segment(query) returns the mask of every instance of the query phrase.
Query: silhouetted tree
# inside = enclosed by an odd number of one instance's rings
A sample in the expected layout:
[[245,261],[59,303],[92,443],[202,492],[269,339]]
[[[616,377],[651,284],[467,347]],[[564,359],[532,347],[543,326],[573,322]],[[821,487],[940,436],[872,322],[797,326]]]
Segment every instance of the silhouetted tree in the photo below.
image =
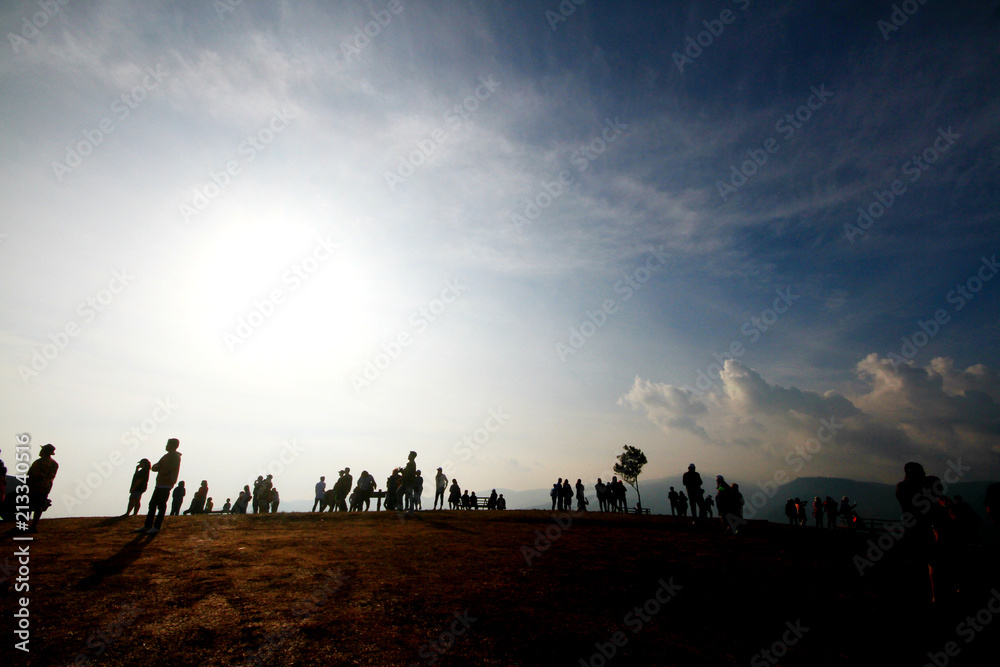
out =
[[637,478],[641,472],[643,466],[647,463],[647,459],[644,453],[638,448],[633,446],[625,445],[623,448],[624,452],[617,457],[618,462],[613,466],[613,472],[621,477],[623,481],[631,485],[636,491],[638,499],[638,504],[641,508],[641,495],[638,488]]

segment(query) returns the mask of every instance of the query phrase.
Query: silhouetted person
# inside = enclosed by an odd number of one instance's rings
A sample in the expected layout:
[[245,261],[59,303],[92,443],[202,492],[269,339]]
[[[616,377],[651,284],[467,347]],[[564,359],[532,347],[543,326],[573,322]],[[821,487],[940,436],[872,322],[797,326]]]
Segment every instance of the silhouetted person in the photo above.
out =
[[608,507],[607,498],[607,485],[599,477],[595,486],[595,492],[599,505],[599,510],[603,512],[607,511]]
[[807,507],[808,503],[798,498],[796,498],[797,517],[799,525],[803,527],[807,525]]
[[130,492],[127,510],[123,516],[136,515],[140,508],[142,495],[147,490],[151,463],[148,459],[144,458],[138,462],[135,470],[130,487]]
[[222,513],[230,513],[232,510],[231,498],[227,498],[222,508]]
[[207,495],[209,491],[207,481],[203,480],[200,486],[193,495],[188,509],[183,512],[183,514],[187,515],[189,514],[194,515],[203,513],[208,496]]
[[824,502],[817,496],[815,496],[813,502],[813,507],[812,514],[814,518],[816,528],[821,529],[823,525]]
[[572,503],[574,492],[572,487],[568,478],[565,478],[562,490],[563,507],[565,511],[570,511],[572,508]]
[[846,527],[850,528],[853,509],[856,507],[856,503],[852,505],[847,496],[842,497],[838,513],[845,526]]
[[688,505],[688,499],[685,493],[683,491],[678,493],[677,507],[679,516],[683,517],[687,517]]
[[895,494],[904,516],[908,515],[912,527],[906,529],[900,544],[909,552],[912,557],[926,567],[926,581],[929,586],[930,602],[935,604],[937,592],[937,581],[938,551],[935,547],[935,528],[943,525],[942,508],[940,501],[943,495],[940,480],[936,477],[927,476],[921,464],[914,462],[909,462],[904,465],[904,479],[896,485]]
[[438,509],[438,502],[440,499],[440,509],[444,510],[445,504],[445,492],[448,487],[448,478],[443,472],[441,467],[438,467],[435,479],[435,494],[433,508],[431,509]]
[[150,499],[149,508],[144,527],[135,531],[149,534],[156,534],[160,530],[166,510],[166,505],[172,489],[177,480],[182,455],[177,451],[180,441],[176,438],[170,438],[166,445],[167,453],[155,464],[151,467],[151,471],[157,472],[153,494]]
[[386,482],[386,489],[385,504],[386,510],[392,510],[401,509],[398,505],[399,501],[398,494],[399,496],[400,470],[395,468]]
[[838,513],[838,506],[836,501],[831,496],[827,496],[824,503],[824,507],[827,523],[827,528],[831,530],[836,529],[836,521]]
[[563,508],[562,483],[562,478],[558,478],[558,479],[550,493],[553,500],[553,510],[557,509],[562,512]]
[[695,464],[691,463],[682,477],[682,482],[686,489],[688,498],[690,504],[692,517],[698,519],[701,515],[701,510],[703,502],[704,491],[702,487],[703,483],[700,474],[696,472]]
[[487,501],[487,510],[496,510],[498,497],[496,490],[492,489],[491,493]]
[[325,476],[321,476],[319,481],[315,486],[315,499],[311,511],[313,512],[317,511],[317,507],[321,507],[323,503],[323,499],[326,489]]
[[457,479],[453,479],[449,491],[449,508],[455,510],[460,509],[462,501],[461,490],[457,483]]
[[705,514],[705,518],[713,518],[713,510],[715,503],[711,496],[706,496],[703,500],[703,507]]
[[678,503],[678,494],[675,490],[673,486],[669,487],[668,498],[672,515],[675,516],[677,515]]
[[403,470],[400,483],[401,507],[398,509],[404,509],[407,511],[413,511],[415,482],[417,474],[417,470],[415,460],[418,454],[414,451],[411,451],[408,456],[408,460],[406,465]]
[[499,494],[497,502],[497,510],[506,510],[506,501],[504,498],[503,494]]
[[277,513],[280,502],[280,496],[278,490],[272,486],[270,496],[270,513]]
[[728,484],[722,475],[717,475],[716,480],[716,503],[722,523],[724,533],[736,535],[742,515],[742,495],[738,495],[738,487]]
[[789,498],[786,502],[784,510],[784,513],[788,520],[789,525],[795,525],[797,522],[797,506],[794,499]]
[[478,510],[478,499],[474,490],[470,495],[470,509],[474,510]]
[[259,476],[253,485],[252,502],[252,510],[254,514],[259,513],[261,504],[261,488],[264,482],[264,476]]
[[42,514],[52,504],[48,497],[58,470],[58,463],[52,458],[56,448],[51,444],[45,444],[39,451],[39,458],[34,461],[28,471],[29,508],[33,513],[32,519],[27,532],[32,533],[37,532],[37,526]]
[[626,489],[624,481],[620,480],[619,481],[616,476],[612,478],[613,486],[613,500],[619,511],[623,512],[627,512],[627,500]]
[[358,495],[357,502],[357,508],[359,512],[363,503],[366,512],[370,509],[370,499],[376,488],[376,483],[374,477],[364,469],[359,478],[357,490]]
[[235,504],[233,506],[232,513],[237,514],[246,514],[252,497],[249,485],[245,485],[244,489],[240,493]]
[[213,499],[210,496],[206,501],[204,509],[204,513],[210,513],[213,511],[214,505]]
[[423,485],[424,481],[420,470],[417,470],[414,480],[412,503],[413,510],[422,510],[422,499]]
[[336,495],[337,510],[346,512],[348,509],[346,500],[353,487],[353,477],[350,473],[350,467],[345,467],[334,487]]
[[172,497],[172,502],[170,512],[170,516],[178,516],[180,512],[186,492],[184,481],[177,482],[177,487],[173,490]]
[[269,474],[262,481],[258,490],[259,496],[258,506],[260,513],[269,513],[270,505],[271,491],[273,487],[273,475]]
[[471,504],[471,500],[468,489],[466,490],[461,497],[462,505],[463,509],[470,509]]
[[585,494],[585,487],[581,479],[578,479],[575,487],[576,491],[577,511],[586,511],[587,500]]

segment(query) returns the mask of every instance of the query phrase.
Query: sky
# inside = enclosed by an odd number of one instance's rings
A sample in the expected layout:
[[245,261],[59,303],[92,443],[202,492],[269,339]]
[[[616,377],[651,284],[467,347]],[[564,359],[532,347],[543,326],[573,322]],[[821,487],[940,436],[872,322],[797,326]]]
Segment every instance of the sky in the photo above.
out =
[[413,451],[428,481],[438,466],[470,490],[545,488],[557,478],[606,479],[626,443],[647,453],[641,480],[680,474],[693,461],[707,478],[719,473],[743,486],[808,475],[895,483],[906,461],[921,461],[932,475],[959,468],[964,481],[1000,478],[1000,273],[999,2],[807,3],[745,0],[702,2],[235,2],[3,2],[0,79],[0,451],[12,473],[19,440],[32,459],[49,442],[60,465],[48,516],[109,515],[124,509],[135,462],[162,456],[167,438],[180,438],[181,476],[191,486],[206,478],[217,504],[269,471],[284,500],[310,498],[318,476],[368,469],[380,482]]

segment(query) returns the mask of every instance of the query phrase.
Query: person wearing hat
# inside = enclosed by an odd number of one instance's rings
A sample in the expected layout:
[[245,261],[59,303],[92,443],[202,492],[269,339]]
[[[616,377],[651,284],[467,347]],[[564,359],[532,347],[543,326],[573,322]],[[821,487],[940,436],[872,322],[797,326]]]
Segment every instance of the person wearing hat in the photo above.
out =
[[157,463],[151,466],[151,471],[157,472],[154,490],[149,503],[149,509],[144,526],[134,531],[153,535],[158,533],[163,521],[171,491],[177,480],[182,455],[177,450],[179,446],[179,441],[176,437],[168,440],[165,448],[167,452]]
[[37,525],[43,512],[52,504],[48,497],[58,470],[58,464],[52,457],[56,448],[51,444],[46,444],[39,450],[39,458],[34,461],[28,471],[29,507],[34,513],[31,523],[27,531],[31,533],[37,532]]
[[695,469],[694,463],[688,465],[688,471],[682,476],[682,483],[685,487],[687,491],[687,496],[690,503],[692,516],[697,520],[703,516],[704,512],[703,501],[704,491],[702,487],[702,480],[700,475]]
[[138,462],[132,479],[128,504],[126,513],[122,516],[137,515],[140,508],[142,494],[147,490],[151,463],[148,459],[144,458]]
[[441,506],[440,509],[444,510],[445,502],[444,495],[448,485],[448,478],[443,472],[442,468],[438,466],[435,478],[435,496],[433,509],[437,509],[438,500],[440,499]]

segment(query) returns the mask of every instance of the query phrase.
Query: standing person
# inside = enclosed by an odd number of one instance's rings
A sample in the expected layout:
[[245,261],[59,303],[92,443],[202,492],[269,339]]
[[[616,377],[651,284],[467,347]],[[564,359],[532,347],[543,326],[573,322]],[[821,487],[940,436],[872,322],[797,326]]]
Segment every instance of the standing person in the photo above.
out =
[[695,464],[691,463],[682,477],[682,483],[686,489],[691,508],[691,515],[696,519],[700,518],[703,513],[703,501],[704,491],[702,487],[703,482],[700,475],[696,470]]
[[824,507],[827,523],[827,528],[831,530],[835,529],[838,512],[838,508],[837,503],[831,496],[827,496],[824,503]]
[[337,511],[348,512],[347,499],[353,487],[353,477],[350,473],[350,468],[346,466],[335,486],[337,490]]
[[668,498],[672,515],[675,516],[677,515],[678,500],[679,499],[678,495],[673,486],[669,487]]
[[399,497],[400,472],[398,468],[394,468],[386,483],[386,492],[384,506],[387,511],[398,509]]
[[245,485],[244,489],[240,493],[235,504],[233,505],[232,512],[234,514],[246,514],[248,505],[250,503],[250,499],[252,495],[250,491],[249,485]]
[[148,459],[144,458],[138,462],[135,470],[130,487],[130,493],[127,510],[123,516],[136,515],[140,509],[141,497],[147,489],[151,463]]
[[151,470],[157,473],[154,490],[150,499],[149,508],[144,527],[134,531],[149,534],[155,534],[159,532],[166,510],[167,500],[170,496],[170,492],[177,480],[182,455],[177,451],[180,441],[176,438],[170,438],[166,445],[166,454],[155,464],[151,465]]
[[363,470],[359,478],[357,490],[358,495],[357,502],[357,509],[360,510],[363,503],[367,512],[370,508],[370,499],[372,494],[375,490],[375,479],[367,470]]
[[311,511],[315,512],[318,506],[322,506],[323,498],[326,489],[325,476],[321,476],[319,482],[315,486],[315,500]]
[[498,497],[496,489],[492,489],[491,493],[487,501],[487,510],[496,510],[497,508]]
[[586,511],[587,500],[585,494],[585,487],[581,479],[578,479],[575,486],[576,490],[577,511]]
[[437,509],[439,498],[440,500],[440,509],[444,510],[445,504],[444,494],[448,486],[448,478],[443,472],[442,468],[438,466],[435,478],[435,495],[433,509]]
[[552,500],[552,511],[555,511],[558,503],[559,510],[562,510],[561,481],[561,477],[558,482],[554,484],[552,489],[550,491],[550,496]]
[[[51,444],[47,444],[39,449],[39,458],[34,461],[28,471],[29,507],[33,512],[33,517],[27,532],[32,533],[37,532],[37,525],[43,512],[52,504],[48,497],[58,470],[58,463],[52,458],[56,448]],[[3,482],[6,484],[6,477]]]
[[706,496],[703,500],[703,506],[705,517],[709,519],[713,517],[713,513],[714,501],[711,496]]
[[460,488],[457,482],[457,479],[453,478],[452,483],[449,489],[449,507],[454,510],[461,509],[462,497]]
[[599,510],[603,512],[607,511],[607,487],[599,477],[594,489],[599,503]]
[[574,492],[572,487],[568,478],[565,478],[562,490],[563,506],[565,511],[569,511],[572,510],[572,503]]
[[808,501],[804,501],[800,499],[796,498],[797,512],[797,516],[799,525],[803,527],[807,525],[807,513]]
[[414,502],[413,497],[417,472],[415,460],[417,456],[416,451],[410,451],[407,463],[403,470],[399,491],[400,501],[400,506],[398,509],[405,510],[409,512],[413,511]]
[[264,482],[264,478],[261,474],[253,484],[252,503],[252,510],[254,514],[260,513],[261,497],[261,488]]
[[417,470],[414,482],[413,501],[414,510],[422,510],[422,504],[423,478],[420,470]]
[[272,486],[270,496],[270,513],[277,513],[280,502],[280,498],[278,490]]
[[271,491],[273,487],[273,475],[268,474],[261,483],[259,491],[260,494],[259,507],[261,513],[268,513],[270,508],[270,503]]
[[813,511],[812,513],[815,520],[815,525],[820,530],[823,526],[824,502],[818,496],[815,496],[813,502]]
[[796,500],[789,498],[786,502],[784,513],[788,520],[789,525],[794,526],[797,520],[797,509]]
[[173,490],[172,497],[172,502],[170,512],[170,516],[178,516],[186,493],[185,482],[183,481],[179,481],[176,488]]
[[922,465],[916,462],[909,462],[904,465],[904,479],[896,485],[895,494],[903,515],[911,526],[905,530],[900,544],[921,567],[926,569],[921,577],[929,588],[929,599],[931,604],[935,603],[940,576],[936,529],[944,524],[944,511],[940,503],[942,486],[939,477],[927,476]]
[[678,493],[678,514],[682,517],[686,517],[688,509],[688,498],[683,491]]

